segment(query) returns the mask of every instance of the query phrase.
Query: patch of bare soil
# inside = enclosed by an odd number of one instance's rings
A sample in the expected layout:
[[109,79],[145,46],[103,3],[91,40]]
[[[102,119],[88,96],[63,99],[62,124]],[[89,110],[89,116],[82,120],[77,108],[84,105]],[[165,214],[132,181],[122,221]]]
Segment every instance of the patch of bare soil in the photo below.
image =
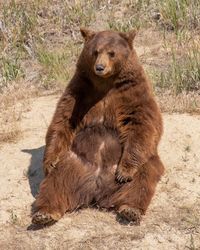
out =
[[17,143],[1,144],[0,149],[0,221],[0,249],[42,249],[140,249],[144,250],[167,249],[200,249],[200,154],[200,116],[192,116],[185,114],[164,115],[165,130],[160,147],[160,154],[165,165],[166,169],[165,175],[159,184],[156,193],[147,213],[140,226],[130,226],[120,225],[116,220],[115,214],[91,209],[85,209],[75,213],[67,214],[56,224],[51,227],[35,231],[29,230],[31,205],[38,190],[39,184],[43,177],[41,165],[44,147],[44,137],[58,98],[57,96],[47,96],[31,100],[29,111],[22,114],[20,125],[22,132],[22,137]]

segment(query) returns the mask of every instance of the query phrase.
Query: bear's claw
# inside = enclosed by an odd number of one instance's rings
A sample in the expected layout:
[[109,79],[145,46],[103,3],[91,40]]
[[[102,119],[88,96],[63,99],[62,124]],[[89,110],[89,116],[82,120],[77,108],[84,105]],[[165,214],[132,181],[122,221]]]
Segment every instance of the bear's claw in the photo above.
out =
[[120,183],[124,183],[132,181],[133,178],[130,176],[125,176],[121,175],[120,171],[117,171],[116,174],[116,181]]

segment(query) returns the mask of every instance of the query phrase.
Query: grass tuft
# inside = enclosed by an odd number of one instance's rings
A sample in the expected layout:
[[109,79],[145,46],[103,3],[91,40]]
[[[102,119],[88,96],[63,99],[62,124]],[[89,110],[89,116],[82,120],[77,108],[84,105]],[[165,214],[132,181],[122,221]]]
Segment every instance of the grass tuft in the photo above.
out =
[[1,57],[1,64],[0,62],[1,72],[1,78],[2,80],[0,82],[0,89],[5,86],[11,82],[16,80],[19,78],[24,76],[22,66],[21,68],[20,62],[18,58],[10,59],[12,58],[7,58],[3,57],[2,59]]
[[167,29],[174,30],[177,34],[179,30],[188,29],[195,29],[199,28],[200,22],[200,5],[199,1],[195,0],[173,0],[161,1],[162,0],[158,1],[158,9],[160,13],[162,18],[162,22]]
[[200,53],[199,46],[194,44],[192,47],[187,48],[187,51],[183,51],[183,55],[181,55],[181,57],[177,55],[176,51],[173,48],[171,52],[172,56],[172,58],[171,63],[166,70],[162,72],[158,72],[157,79],[157,83],[156,87],[157,87],[161,89],[170,89],[176,94],[178,94],[184,91],[188,92],[191,91],[199,91],[200,89]]

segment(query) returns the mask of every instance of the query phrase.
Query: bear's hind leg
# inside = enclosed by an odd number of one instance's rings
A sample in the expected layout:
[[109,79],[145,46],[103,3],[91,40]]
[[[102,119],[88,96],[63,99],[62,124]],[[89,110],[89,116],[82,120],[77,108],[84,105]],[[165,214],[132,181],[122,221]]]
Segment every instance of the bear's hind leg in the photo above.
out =
[[139,168],[132,181],[123,185],[111,198],[110,202],[115,208],[118,214],[118,220],[125,223],[139,224],[141,219],[141,215],[144,215],[147,209],[154,194],[155,190],[157,184],[164,172],[164,167],[158,156],[154,156],[145,164]]
[[77,209],[82,206],[87,205],[92,201],[93,197],[92,193],[95,188],[95,182],[93,178],[92,179],[93,174],[88,170],[80,160],[73,157],[67,157],[60,161],[57,166],[43,181],[40,186],[40,190],[38,195],[34,204],[34,212],[32,218],[32,224],[50,224],[59,220],[67,211],[71,212]]

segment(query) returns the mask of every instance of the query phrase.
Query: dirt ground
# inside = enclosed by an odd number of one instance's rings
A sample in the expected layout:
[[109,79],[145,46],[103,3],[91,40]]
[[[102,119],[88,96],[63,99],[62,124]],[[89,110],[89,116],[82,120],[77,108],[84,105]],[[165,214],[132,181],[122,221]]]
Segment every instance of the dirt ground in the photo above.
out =
[[166,168],[165,174],[158,186],[156,193],[147,213],[140,226],[130,226],[120,225],[116,220],[115,214],[91,209],[86,209],[70,215],[66,214],[59,222],[51,227],[33,231],[30,225],[31,221],[30,214],[31,206],[43,176],[41,164],[44,147],[44,138],[46,130],[52,116],[58,96],[46,96],[38,98],[31,99],[29,111],[22,114],[22,119],[20,123],[22,134],[21,139],[15,143],[5,144],[0,145],[0,160],[1,164],[0,171],[0,249],[35,249],[138,249],[147,250],[164,249],[200,249],[200,116],[193,116],[186,114],[164,114],[164,122],[165,130],[160,147],[160,154]]

